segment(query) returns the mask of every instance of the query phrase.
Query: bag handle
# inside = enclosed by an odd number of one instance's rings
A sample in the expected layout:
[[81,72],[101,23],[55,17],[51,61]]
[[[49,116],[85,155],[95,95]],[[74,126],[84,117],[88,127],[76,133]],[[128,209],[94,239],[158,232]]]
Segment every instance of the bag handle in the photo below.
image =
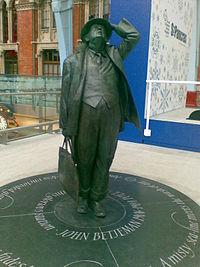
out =
[[[71,138],[67,137],[64,137],[64,139],[62,147],[68,150],[69,153],[70,151],[73,160],[76,166],[76,162],[74,154],[75,154],[74,151],[72,144],[72,142]],[[69,146],[70,150],[69,152],[68,148]]]

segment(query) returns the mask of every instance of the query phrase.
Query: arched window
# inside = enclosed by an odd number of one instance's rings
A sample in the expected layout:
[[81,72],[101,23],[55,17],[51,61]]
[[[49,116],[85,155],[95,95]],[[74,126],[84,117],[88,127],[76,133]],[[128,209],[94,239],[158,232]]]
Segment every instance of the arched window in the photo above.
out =
[[12,17],[13,27],[13,42],[17,42],[17,13],[15,5],[15,1],[14,1],[12,13]]
[[48,76],[59,76],[60,74],[60,63],[59,52],[56,50],[43,50],[43,75]]
[[5,51],[5,74],[18,74],[18,65],[17,56],[17,52],[13,50],[7,50],[9,51]]
[[94,18],[99,17],[99,0],[98,1],[94,0],[90,0],[89,3],[89,19],[90,19]]
[[42,29],[49,28],[50,20],[50,10],[48,0],[44,0],[43,2],[42,9],[42,22],[41,20]]
[[110,18],[110,0],[103,0],[103,18],[107,19],[108,21]]
[[55,14],[53,12],[53,28],[56,28],[56,23]]
[[110,0],[90,0],[88,1],[89,11],[89,19],[100,17],[102,17],[108,20],[110,19]]
[[6,2],[4,0],[3,7],[3,41],[5,44],[8,40],[8,15]]

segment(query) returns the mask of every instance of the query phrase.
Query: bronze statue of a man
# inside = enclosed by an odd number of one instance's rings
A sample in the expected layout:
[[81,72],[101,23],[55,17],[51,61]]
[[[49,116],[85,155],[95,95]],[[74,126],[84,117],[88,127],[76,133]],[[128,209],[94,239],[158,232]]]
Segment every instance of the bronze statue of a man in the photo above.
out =
[[[76,53],[65,59],[63,69],[63,73],[61,95],[60,118],[60,127],[64,136],[72,139],[79,176],[80,187],[77,208],[77,212],[86,214],[89,206],[97,217],[105,217],[106,214],[101,201],[105,198],[108,190],[109,174],[109,169],[113,160],[117,144],[118,136],[119,132],[123,130],[125,120],[133,123],[141,130],[138,113],[127,81],[123,65],[123,61],[139,41],[140,35],[133,25],[125,19],[122,19],[118,25],[111,24],[105,19],[98,18],[90,20],[86,23],[81,32],[82,43]],[[123,40],[118,47],[108,45],[107,42],[111,36],[113,29]]]

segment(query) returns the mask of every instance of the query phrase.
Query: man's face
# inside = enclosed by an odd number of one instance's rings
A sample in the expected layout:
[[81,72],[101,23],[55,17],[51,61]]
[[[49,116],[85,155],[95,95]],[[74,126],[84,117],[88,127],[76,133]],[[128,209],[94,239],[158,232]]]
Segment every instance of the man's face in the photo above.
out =
[[106,31],[103,25],[97,24],[93,24],[95,25],[92,25],[88,34],[88,38],[89,42],[90,42],[97,38],[104,39],[105,42],[106,40]]

